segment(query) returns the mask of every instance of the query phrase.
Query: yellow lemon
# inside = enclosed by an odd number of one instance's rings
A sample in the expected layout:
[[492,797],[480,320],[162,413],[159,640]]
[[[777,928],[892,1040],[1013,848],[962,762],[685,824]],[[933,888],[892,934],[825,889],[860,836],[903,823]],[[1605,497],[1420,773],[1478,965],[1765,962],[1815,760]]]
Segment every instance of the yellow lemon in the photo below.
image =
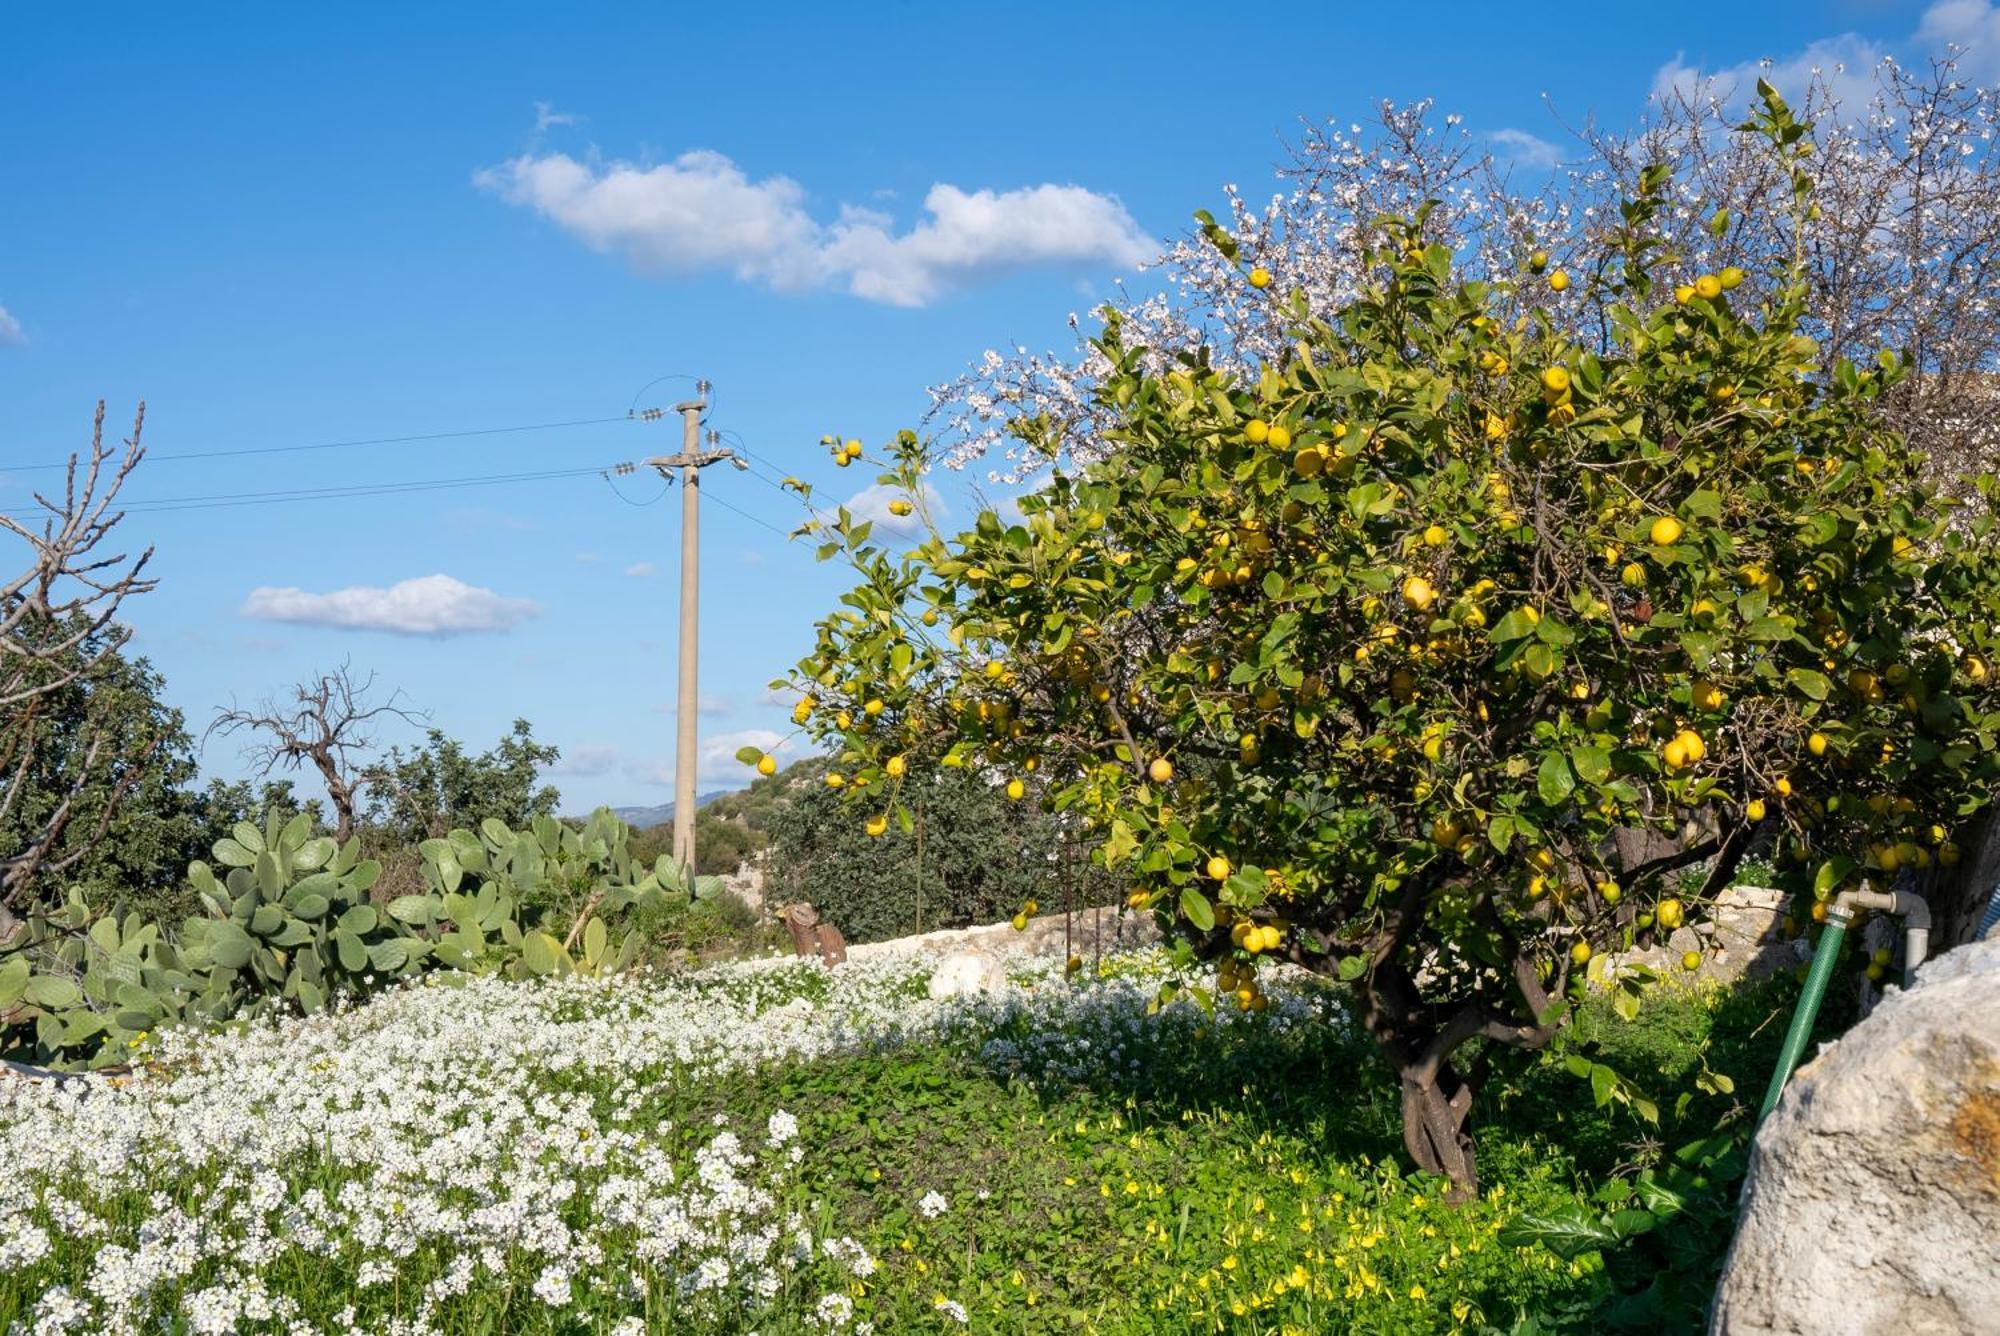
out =
[[1006,796],[1013,801],[1018,801],[1025,796],[1025,785],[1022,780],[1015,778],[1008,781],[1005,787]]
[[1746,819],[1753,823],[1762,822],[1765,818],[1767,809],[1763,799],[1753,799],[1744,805],[1743,813]]
[[898,755],[889,758],[885,766],[886,773],[892,778],[901,778],[907,773],[907,763],[905,757]]
[[1541,380],[1544,388],[1550,395],[1561,395],[1567,393],[1570,387],[1570,375],[1566,368],[1559,366],[1551,366],[1542,371]]
[[776,773],[778,764],[774,756],[766,752],[756,763],[756,768],[759,774],[767,777]]
[[878,816],[869,819],[865,825],[866,834],[872,838],[878,838],[885,834],[888,822],[886,816]]
[[1691,950],[1683,954],[1681,962],[1683,969],[1690,972],[1698,970],[1702,963],[1702,957],[1700,952]]
[[1401,586],[1401,593],[1406,602],[1419,611],[1427,609],[1435,600],[1435,591],[1426,579],[1418,576],[1413,576],[1406,579]]
[[1683,906],[1679,899],[1671,897],[1657,903],[1655,914],[1658,923],[1669,931],[1677,929],[1682,925],[1684,918]]
[[1579,966],[1587,964],[1592,955],[1592,949],[1587,942],[1577,942],[1571,949],[1570,955],[1574,964]]
[[1815,756],[1822,756],[1825,752],[1829,741],[1822,733],[1814,732],[1807,738],[1807,747],[1810,753]]
[[1253,288],[1262,289],[1266,288],[1272,283],[1272,276],[1269,270],[1261,266],[1252,268],[1248,277],[1249,282]]
[[1734,266],[1729,266],[1721,270],[1718,276],[1719,283],[1721,290],[1732,290],[1741,284],[1746,277],[1745,273],[1741,268]]
[[1550,274],[1547,281],[1551,290],[1558,293],[1565,291],[1570,285],[1570,280],[1566,272],[1559,270]]
[[1205,871],[1210,879],[1218,881],[1226,880],[1229,876],[1231,871],[1231,865],[1228,859],[1220,855],[1215,855],[1208,859],[1205,866]]
[[912,503],[903,499],[897,499],[890,502],[888,508],[891,514],[898,517],[905,517],[912,513],[913,509]]
[[1649,530],[1649,536],[1652,543],[1657,546],[1670,546],[1679,541],[1684,532],[1684,527],[1678,519],[1672,516],[1662,516],[1654,520]]
[[1268,428],[1266,441],[1273,449],[1286,449],[1290,447],[1292,440],[1292,435],[1289,429],[1281,424],[1273,424]]
[[1698,277],[1694,285],[1696,294],[1702,298],[1711,300],[1719,296],[1722,290],[1720,279],[1713,275],[1703,275]]
[[1270,425],[1265,421],[1259,418],[1253,418],[1245,425],[1244,434],[1246,439],[1254,444],[1262,444],[1267,441],[1270,433]]
[[1171,762],[1163,757],[1153,759],[1148,769],[1148,775],[1153,782],[1160,784],[1165,784],[1173,778],[1174,768]]

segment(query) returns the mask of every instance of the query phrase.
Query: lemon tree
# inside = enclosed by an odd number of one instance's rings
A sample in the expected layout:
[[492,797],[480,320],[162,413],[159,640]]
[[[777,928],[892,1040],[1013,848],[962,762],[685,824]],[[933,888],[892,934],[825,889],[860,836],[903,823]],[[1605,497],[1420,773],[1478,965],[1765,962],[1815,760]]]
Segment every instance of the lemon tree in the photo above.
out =
[[[1557,1033],[1565,997],[1603,952],[1696,917],[1760,834],[1809,865],[1816,889],[1952,856],[1952,831],[1995,790],[2000,592],[1990,477],[1976,515],[1953,514],[1881,411],[1903,370],[1896,356],[1819,375],[1796,282],[1757,309],[1737,309],[1728,269],[1677,291],[1657,291],[1651,271],[1673,258],[1651,223],[1672,182],[1656,168],[1617,219],[1613,266],[1571,275],[1526,254],[1509,285],[1454,282],[1447,249],[1420,241],[1422,218],[1377,223],[1364,293],[1334,312],[1262,288],[1290,331],[1289,351],[1247,376],[1216,372],[1198,351],[1156,374],[1114,317],[1102,333],[1102,405],[1113,421],[1094,463],[1053,473],[1010,520],[985,511],[968,530],[893,550],[845,510],[806,526],[859,575],[795,672],[800,726],[829,744],[855,821],[878,833],[907,815],[935,767],[977,767],[1011,794],[1036,770],[1048,802],[1088,825],[1101,860],[1190,957],[1214,965],[1204,1004],[1260,1009],[1259,970],[1280,959],[1351,984],[1359,1016],[1399,1075],[1408,1154],[1466,1193],[1478,1182],[1469,1115],[1490,1046],[1539,1047]],[[1758,121],[1802,221],[1812,209],[1805,129],[1769,89]],[[882,480],[926,513],[928,446],[907,432],[875,456]],[[1556,282],[1590,287],[1602,335],[1582,344],[1533,305]],[[1668,877],[1700,863],[1712,869],[1701,894],[1668,898]],[[1236,239],[1205,221],[1210,244],[1234,258]],[[1047,425],[1029,417],[1013,427],[1031,445]]]

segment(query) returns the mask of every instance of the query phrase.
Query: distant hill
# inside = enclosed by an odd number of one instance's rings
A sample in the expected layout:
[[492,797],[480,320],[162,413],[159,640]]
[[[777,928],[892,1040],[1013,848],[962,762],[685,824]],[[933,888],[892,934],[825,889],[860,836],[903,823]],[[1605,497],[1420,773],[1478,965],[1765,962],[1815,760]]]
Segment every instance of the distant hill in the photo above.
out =
[[[670,822],[674,819],[675,803],[669,803],[650,806],[616,806],[611,809],[614,814],[637,830],[643,830]],[[696,795],[696,809],[701,809],[732,792],[727,789]]]

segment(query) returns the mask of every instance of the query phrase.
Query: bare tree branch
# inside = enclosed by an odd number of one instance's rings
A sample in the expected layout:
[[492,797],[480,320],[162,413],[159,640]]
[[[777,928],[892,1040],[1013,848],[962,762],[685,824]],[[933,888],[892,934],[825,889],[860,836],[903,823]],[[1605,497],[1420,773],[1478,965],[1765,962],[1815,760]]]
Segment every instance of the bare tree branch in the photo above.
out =
[[243,753],[265,776],[277,769],[296,771],[308,764],[321,776],[337,818],[336,839],[344,841],[352,834],[358,795],[362,787],[377,778],[374,772],[356,766],[354,756],[374,749],[373,723],[390,716],[412,724],[429,720],[429,713],[403,705],[400,689],[381,703],[369,703],[368,696],[375,683],[374,673],[357,682],[345,660],[336,670],[295,685],[288,706],[268,698],[254,709],[233,707],[219,711],[204,737],[235,734],[248,728],[257,738]]
[[[56,694],[88,680],[130,640],[131,630],[115,621],[126,599],[152,590],[157,582],[144,574],[152,548],[135,557],[108,551],[108,539],[124,513],[114,508],[119,492],[143,458],[144,404],[139,405],[130,437],[120,446],[104,441],[105,404],[97,403],[88,452],[71,455],[60,495],[34,494],[40,522],[0,514],[0,530],[26,542],[29,556],[19,573],[0,583],[0,820],[15,812],[32,775],[47,704]],[[12,904],[38,875],[71,866],[106,834],[120,804],[161,742],[158,736],[139,739],[121,755],[106,718],[93,704],[84,728],[81,766],[69,779],[71,788],[15,849],[0,851],[0,905]],[[91,832],[78,841],[70,829],[79,798],[103,773],[121,772]]]

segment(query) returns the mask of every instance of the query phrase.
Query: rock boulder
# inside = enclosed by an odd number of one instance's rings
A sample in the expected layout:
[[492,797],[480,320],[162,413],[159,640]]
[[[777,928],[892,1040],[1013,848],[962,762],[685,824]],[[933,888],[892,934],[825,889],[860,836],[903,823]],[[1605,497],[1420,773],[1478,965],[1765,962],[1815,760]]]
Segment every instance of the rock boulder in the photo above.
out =
[[1736,1235],[1716,1301],[1711,1331],[1737,1336],[1778,1333],[1820,1336],[1941,1336],[1947,1333],[2000,1333],[2000,941],[1961,947],[1923,967],[1909,991],[1892,990],[1869,1016],[1798,1072],[1755,1142]]

